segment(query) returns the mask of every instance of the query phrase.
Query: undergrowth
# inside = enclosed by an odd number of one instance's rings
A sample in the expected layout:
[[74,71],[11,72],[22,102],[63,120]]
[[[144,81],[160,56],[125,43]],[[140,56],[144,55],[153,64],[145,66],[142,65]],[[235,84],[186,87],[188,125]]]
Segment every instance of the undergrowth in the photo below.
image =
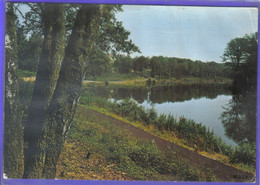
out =
[[[107,170],[104,166],[109,166],[113,170],[115,174],[123,174],[125,179],[138,180],[163,180],[194,181],[216,181],[216,179],[209,169],[200,170],[191,165],[186,161],[178,156],[178,154],[173,152],[165,153],[159,150],[154,142],[141,141],[131,137],[126,130],[122,130],[118,128],[112,123],[104,120],[92,114],[87,114],[86,112],[78,110],[77,114],[75,117],[73,125],[66,141],[72,143],[70,142],[82,143],[85,151],[85,157],[80,163],[85,163],[82,161],[90,161],[98,156],[104,160],[104,161],[97,166],[90,168],[89,166],[87,173],[93,173],[93,171],[103,173]],[[63,171],[59,170],[59,178],[62,173],[64,178],[67,177],[69,165],[65,164],[71,160],[65,160],[66,158],[62,157],[66,153],[62,152],[61,157],[62,161],[59,162],[59,169],[63,169]],[[79,155],[75,153],[74,155]]]

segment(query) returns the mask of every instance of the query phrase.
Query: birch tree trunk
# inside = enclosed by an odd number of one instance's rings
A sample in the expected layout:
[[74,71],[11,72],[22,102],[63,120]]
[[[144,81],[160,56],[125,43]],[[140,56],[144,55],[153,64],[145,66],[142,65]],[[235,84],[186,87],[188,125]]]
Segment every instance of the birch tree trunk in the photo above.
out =
[[46,132],[44,124],[46,113],[48,107],[56,87],[58,77],[62,61],[64,56],[65,40],[65,21],[64,4],[55,4],[51,3],[49,4],[44,4],[42,12],[42,22],[43,26],[44,38],[42,49],[42,52],[37,72],[31,104],[29,108],[28,119],[24,131],[24,140],[28,148],[25,149],[25,169],[24,178],[42,178],[42,172],[44,164],[45,154],[46,136]]
[[18,75],[17,71],[18,67],[17,48],[17,38],[15,22],[16,20],[16,16],[14,13],[13,6],[12,2],[7,4],[6,23],[6,30],[5,41],[6,39],[5,52],[6,56],[5,63],[5,109],[4,116],[5,114],[4,131],[4,173],[6,173],[9,178],[21,178],[23,173],[23,130],[21,120],[21,112],[19,106],[19,100],[18,98],[19,94]]

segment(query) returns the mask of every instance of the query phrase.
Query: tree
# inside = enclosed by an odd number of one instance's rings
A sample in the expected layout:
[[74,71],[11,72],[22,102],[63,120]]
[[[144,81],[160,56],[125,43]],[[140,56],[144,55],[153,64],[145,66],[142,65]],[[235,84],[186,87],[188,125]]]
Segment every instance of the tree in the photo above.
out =
[[[117,5],[106,6],[106,5],[85,4],[73,6],[76,14],[75,21],[72,15],[70,20],[74,20],[74,24],[69,24],[65,21],[67,6],[63,4],[29,4],[27,5],[32,9],[26,15],[30,22],[35,24],[31,25],[32,29],[38,30],[44,34],[41,56],[39,62],[32,98],[31,104],[29,108],[27,121],[24,130],[24,139],[26,148],[24,151],[24,167],[25,171],[23,175],[24,178],[54,178],[56,173],[56,165],[65,140],[66,135],[69,131],[77,106],[80,96],[80,91],[83,78],[86,72],[86,66],[95,51],[103,46],[99,39],[103,38],[105,42],[109,43],[111,38],[116,37],[114,33],[105,32],[101,25],[105,22],[112,19],[110,27],[119,26],[124,34],[123,38],[117,36],[118,40],[115,39],[111,48],[104,51],[109,52],[116,46],[116,51],[123,51],[130,53],[139,49],[128,39],[129,32],[124,31],[122,26],[114,18],[114,12],[121,7]],[[8,112],[9,116],[14,117],[20,114],[16,109],[13,115]],[[73,25],[71,32],[67,25]],[[66,33],[71,33],[67,39]],[[10,22],[14,22],[12,18],[10,16]],[[8,66],[11,62],[6,60]],[[37,20],[42,20],[40,25]],[[10,89],[16,93],[16,89]],[[104,33],[104,37],[100,36]],[[23,134],[20,129],[21,136]]]
[[65,138],[70,128],[72,120],[74,116],[80,96],[80,92],[83,78],[86,70],[86,61],[92,53],[94,43],[97,37],[97,29],[100,22],[99,18],[102,12],[102,5],[91,5],[83,4],[78,12],[70,38],[66,49],[65,54],[56,88],[45,118],[45,123],[47,132],[46,151],[46,156],[43,175],[46,178],[54,178],[56,173],[56,165],[64,143],[65,142]]
[[159,56],[155,56],[150,59],[151,72],[151,76],[152,78],[157,77],[160,79],[162,78],[160,77],[166,76],[164,75],[168,72],[166,72],[164,67],[168,60],[166,57]]
[[86,77],[93,77],[94,80],[96,80],[96,77],[99,76],[108,74],[112,72],[111,65],[111,60],[109,56],[105,53],[104,52],[99,50],[95,50],[91,56],[91,57],[87,65]]
[[257,46],[258,48],[257,39],[257,33],[253,33],[255,34],[245,35],[245,36],[241,38],[237,38],[233,39],[228,43],[223,55],[223,62],[231,69],[232,73],[231,73],[233,80],[233,91],[236,92],[256,90],[257,68]]
[[116,59],[115,63],[114,64],[120,74],[129,74],[131,71],[133,67],[132,58],[128,56],[118,56]]
[[[243,36],[245,37],[232,39],[228,44],[229,52],[224,52],[224,57],[228,57],[223,62],[227,62],[228,66],[231,68],[232,72],[233,83],[232,84],[233,98],[225,108],[225,110],[222,114],[222,122],[225,128],[227,135],[235,141],[241,145],[245,143],[251,143],[251,144],[256,142],[256,106],[257,96],[256,92],[257,86],[257,50],[258,46],[257,39],[257,33],[252,34]],[[239,54],[237,54],[237,57],[231,52],[233,48],[239,48]],[[234,65],[230,65],[230,61],[235,61]]]
[[20,112],[18,92],[19,88],[17,71],[18,67],[17,48],[17,37],[15,25],[16,16],[14,12],[13,4],[9,3],[7,5],[6,21],[5,50],[6,59],[5,62],[6,73],[5,71],[5,108],[4,115],[5,113],[4,136],[4,166],[5,172],[9,178],[21,178],[23,173],[23,136],[21,119]]
[[65,45],[65,22],[64,5],[60,4],[44,4],[42,8],[42,20],[43,26],[44,40],[42,48],[42,52],[37,72],[31,104],[29,108],[28,118],[24,130],[24,137],[25,143],[29,146],[25,150],[25,169],[24,178],[42,178],[42,172],[44,164],[44,158],[46,161],[46,157],[44,152],[45,148],[44,149],[46,135],[45,133],[45,118],[48,107],[55,89],[61,65],[63,58],[64,49]]
[[[18,39],[19,46],[18,47],[18,68],[20,69],[36,72],[40,57],[42,48],[42,43],[43,39],[41,35],[39,35],[36,33],[32,33],[32,35],[27,39],[23,32],[22,28],[20,27],[21,28],[18,27],[18,34],[17,34],[19,38]],[[20,31],[22,32],[19,33],[19,30]]]
[[133,60],[133,68],[135,72],[139,72],[142,73],[144,69],[148,68],[149,64],[149,59],[143,56],[139,56],[141,57],[138,57]]
[[229,65],[233,67],[231,68],[239,68],[242,62],[243,63],[244,63],[247,56],[245,49],[247,42],[248,41],[244,38],[236,38],[234,39],[233,39],[228,43],[223,55],[223,57],[222,57],[224,62]]

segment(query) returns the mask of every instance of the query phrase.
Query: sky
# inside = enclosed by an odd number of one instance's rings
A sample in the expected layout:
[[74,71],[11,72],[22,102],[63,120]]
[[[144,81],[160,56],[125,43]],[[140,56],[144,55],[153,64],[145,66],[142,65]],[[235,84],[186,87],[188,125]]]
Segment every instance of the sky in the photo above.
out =
[[159,55],[171,57],[188,58],[194,60],[200,60],[205,62],[210,61],[221,62],[221,57],[227,44],[230,40],[238,37],[242,37],[246,34],[254,33],[258,31],[258,13],[257,8],[222,7],[193,7],[171,6],[131,5],[124,5],[123,7],[124,11],[117,14],[116,16],[118,20],[123,22],[123,26],[129,31],[131,32],[130,39],[138,46],[142,53],[140,54],[132,54],[132,56],[139,56],[141,55],[150,57]]

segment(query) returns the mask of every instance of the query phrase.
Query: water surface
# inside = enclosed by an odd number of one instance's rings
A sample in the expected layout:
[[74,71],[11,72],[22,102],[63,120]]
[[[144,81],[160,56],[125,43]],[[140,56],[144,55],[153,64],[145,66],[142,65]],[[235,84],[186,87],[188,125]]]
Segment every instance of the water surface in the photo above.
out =
[[127,98],[131,98],[135,100],[139,105],[143,106],[148,109],[154,107],[156,111],[160,114],[171,114],[177,118],[183,116],[186,118],[195,120],[197,122],[207,126],[211,130],[213,130],[216,136],[221,138],[226,144],[236,145],[234,141],[225,135],[225,129],[221,121],[221,115],[224,110],[222,106],[226,106],[232,98],[232,94],[226,85],[221,84],[215,85],[209,85],[178,85],[157,87],[123,87],[113,86],[101,87],[97,87],[90,89],[95,95],[115,100],[121,100]]

